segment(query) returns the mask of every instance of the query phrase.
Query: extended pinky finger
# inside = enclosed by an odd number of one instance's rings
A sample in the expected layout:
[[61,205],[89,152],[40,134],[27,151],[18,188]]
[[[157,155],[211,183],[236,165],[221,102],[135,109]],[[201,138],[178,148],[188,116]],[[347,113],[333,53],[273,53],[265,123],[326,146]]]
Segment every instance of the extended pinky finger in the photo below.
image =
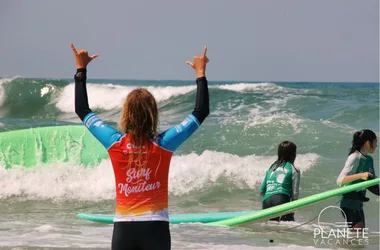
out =
[[90,57],[91,59],[95,59],[95,58],[99,57],[99,54],[95,54]]
[[186,64],[191,65],[189,66],[193,67],[193,63],[189,61],[186,61]]

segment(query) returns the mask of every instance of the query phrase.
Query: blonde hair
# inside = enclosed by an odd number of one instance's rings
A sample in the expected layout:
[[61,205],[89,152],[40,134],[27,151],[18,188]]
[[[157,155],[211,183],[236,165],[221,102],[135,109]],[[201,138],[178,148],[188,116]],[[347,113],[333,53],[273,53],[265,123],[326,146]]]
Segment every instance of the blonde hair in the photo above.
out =
[[157,130],[158,124],[158,110],[156,101],[152,94],[147,90],[143,88],[139,88],[134,90],[128,95],[126,100],[122,108],[121,117],[118,123],[118,128],[121,132],[130,134],[131,143],[135,145],[143,145],[153,137],[153,139],[157,139],[158,134]]

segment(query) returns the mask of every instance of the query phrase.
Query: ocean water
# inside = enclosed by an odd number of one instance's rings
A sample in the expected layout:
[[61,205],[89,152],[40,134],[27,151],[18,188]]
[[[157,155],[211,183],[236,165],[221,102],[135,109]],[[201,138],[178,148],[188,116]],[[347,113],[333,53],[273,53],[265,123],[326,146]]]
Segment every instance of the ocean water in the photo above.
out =
[[[379,135],[379,83],[316,83],[300,82],[296,83],[266,82],[214,82],[210,81],[210,114],[197,132],[176,151],[172,161],[169,177],[169,213],[184,213],[257,210],[262,207],[258,189],[266,170],[276,158],[278,144],[284,140],[290,140],[297,144],[297,158],[295,164],[301,171],[300,198],[336,188],[336,179],[346,160],[353,133],[364,128],[372,129]],[[85,167],[78,163],[57,162],[26,169],[22,165],[7,169],[0,164],[0,249],[110,249],[112,225],[99,224],[77,219],[76,213],[95,213],[112,214],[114,210],[114,178],[110,161],[106,159],[98,165]],[[314,229],[319,226],[317,218],[322,209],[339,203],[339,196],[296,211],[296,221],[289,223],[253,223],[238,227],[212,227],[196,224],[171,225],[172,249],[282,249],[379,249],[379,197],[367,193],[371,200],[364,206],[369,237],[357,245],[328,241],[322,242],[314,237]],[[72,79],[31,79],[15,77],[0,79],[0,144],[2,132],[34,127],[82,124],[74,112],[74,87]],[[147,87],[157,99],[160,110],[160,131],[164,130],[182,121],[193,109],[195,101],[195,81],[159,81],[88,79],[88,91],[90,107],[104,120],[114,126],[119,118],[120,108],[129,92],[136,87]],[[328,230],[333,228],[333,223],[344,220],[339,211],[331,209],[322,214],[319,223]],[[379,174],[379,150],[373,154],[376,169]]]

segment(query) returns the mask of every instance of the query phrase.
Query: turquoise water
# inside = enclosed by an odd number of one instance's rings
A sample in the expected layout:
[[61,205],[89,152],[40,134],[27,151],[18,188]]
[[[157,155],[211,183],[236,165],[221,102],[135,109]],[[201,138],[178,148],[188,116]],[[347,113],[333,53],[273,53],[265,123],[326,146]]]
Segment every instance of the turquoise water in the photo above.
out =
[[[297,144],[297,158],[295,163],[301,170],[301,197],[336,188],[335,181],[345,162],[353,133],[364,128],[372,129],[379,135],[379,83],[346,83],[210,82],[210,115],[196,133],[178,149],[173,158],[169,178],[170,212],[175,213],[257,210],[261,208],[258,188],[266,170],[276,158],[277,145],[284,140],[290,140]],[[75,219],[76,212],[112,214],[114,206],[113,172],[108,159],[99,165],[86,168],[77,163],[58,162],[53,165],[41,165],[28,170],[20,166],[7,170],[0,165],[0,247],[27,249],[57,249],[61,247],[69,249],[109,249],[112,226],[101,225]],[[296,212],[296,222],[273,225],[262,223],[253,224],[248,228],[210,228],[198,225],[180,225],[172,227],[173,249],[256,249],[267,248],[284,249],[291,245],[290,249],[321,248],[334,248],[343,246],[317,244],[313,243],[313,233],[317,220],[300,226],[318,216],[322,209],[339,201],[337,197]],[[0,80],[0,132],[32,127],[81,124],[74,112],[74,87],[71,79],[37,79],[11,78]],[[90,107],[104,120],[113,125],[118,121],[120,108],[128,93],[137,86],[147,87],[157,99],[160,110],[160,127],[161,131],[180,122],[192,111],[195,101],[195,83],[191,81],[90,80],[88,90]],[[363,249],[379,249],[379,198],[369,193],[370,200],[364,207],[370,234],[370,244]],[[324,221],[329,224],[342,219],[339,213],[332,211],[324,214]],[[379,170],[379,150],[374,153],[377,174]],[[269,244],[269,237],[275,241]]]

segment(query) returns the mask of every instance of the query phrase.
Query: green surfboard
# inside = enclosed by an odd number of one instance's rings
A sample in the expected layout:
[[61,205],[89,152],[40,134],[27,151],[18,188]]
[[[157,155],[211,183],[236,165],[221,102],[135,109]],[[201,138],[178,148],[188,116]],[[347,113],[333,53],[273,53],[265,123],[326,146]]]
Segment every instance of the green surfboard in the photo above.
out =
[[[225,212],[203,213],[199,213],[177,214],[169,214],[169,219],[171,224],[190,223],[207,223],[222,220],[228,219],[248,214],[256,212],[257,211],[243,211],[241,212]],[[79,213],[77,216],[78,218],[95,222],[103,223],[108,224],[112,224],[114,219],[114,215],[94,214]]]
[[380,183],[380,178],[376,178],[376,179],[364,181],[359,183],[347,186],[342,187],[324,192],[309,196],[304,198],[280,205],[266,209],[261,210],[258,212],[251,213],[237,217],[213,222],[207,223],[207,225],[218,226],[229,226],[242,225],[249,222],[267,220],[271,218],[283,215],[293,211],[299,208],[314,204],[330,198],[342,195],[349,192],[367,188],[371,186],[376,185]]
[[0,133],[0,166],[4,166],[8,169],[15,165],[26,167],[33,167],[44,163],[65,162],[73,162],[77,164],[82,164],[86,166],[96,166],[104,159],[108,158],[108,154],[106,150],[88,130],[84,125],[67,125],[65,126],[41,127],[4,132]]

